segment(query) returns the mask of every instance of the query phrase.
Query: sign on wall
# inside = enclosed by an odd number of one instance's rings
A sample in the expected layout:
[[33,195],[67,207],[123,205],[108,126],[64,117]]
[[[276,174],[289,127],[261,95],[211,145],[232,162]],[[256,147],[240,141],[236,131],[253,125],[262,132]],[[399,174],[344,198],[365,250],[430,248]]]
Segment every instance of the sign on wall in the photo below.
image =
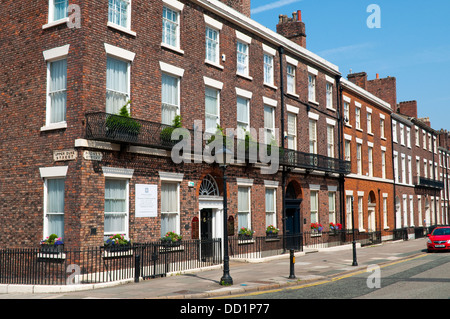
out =
[[135,184],[135,211],[136,217],[157,217],[157,185],[143,184]]

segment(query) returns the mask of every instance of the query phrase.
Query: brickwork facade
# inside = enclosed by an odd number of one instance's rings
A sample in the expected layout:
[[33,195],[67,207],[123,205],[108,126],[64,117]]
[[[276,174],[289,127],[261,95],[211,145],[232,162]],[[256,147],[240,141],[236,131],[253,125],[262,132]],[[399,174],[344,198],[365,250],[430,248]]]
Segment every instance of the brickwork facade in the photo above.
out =
[[[57,10],[52,1],[39,1],[25,7],[12,2],[8,4],[15,16],[30,19],[26,24],[7,16],[2,19],[2,58],[9,72],[1,74],[2,109],[8,111],[8,115],[2,114],[4,142],[0,147],[5,156],[1,159],[2,197],[1,219],[6,222],[0,238],[13,246],[24,245],[33,246],[52,232],[62,232],[67,247],[101,245],[105,235],[120,231],[135,242],[159,239],[168,226],[186,238],[199,238],[203,232],[195,221],[202,218],[201,210],[210,210],[212,235],[220,237],[222,233],[223,195],[223,172],[216,164],[198,163],[174,164],[167,150],[85,138],[89,128],[86,113],[106,111],[108,94],[121,94],[131,101],[129,111],[133,118],[161,124],[163,113],[163,74],[176,78],[178,94],[177,111],[185,128],[192,129],[201,121],[203,131],[206,126],[205,103],[205,86],[218,90],[219,123],[222,128],[236,128],[238,120],[236,106],[238,96],[249,102],[248,127],[280,129],[279,145],[286,131],[292,144],[286,146],[299,152],[339,159],[337,67],[299,48],[279,35],[261,28],[258,24],[239,23],[240,14],[229,10],[228,4],[249,17],[250,7],[249,1],[216,2],[211,6],[200,1],[133,2],[127,9],[126,24],[108,18],[108,3],[76,2],[81,14],[81,27],[70,27],[65,16],[59,19],[51,17]],[[255,235],[263,236],[270,221],[283,231],[282,167],[276,174],[262,174],[258,165],[232,165],[227,168],[228,215],[234,220],[233,230],[236,235],[241,224],[255,230]],[[330,191],[336,195],[332,214],[340,216],[340,174],[294,167],[288,174],[287,181],[298,186],[297,198],[303,199],[295,220],[308,230],[311,221],[310,189],[318,193],[315,219],[328,227]],[[65,81],[65,115],[57,122],[51,120],[53,91],[50,76],[59,76],[52,68],[61,60],[66,61]],[[154,217],[138,216],[136,207],[137,189],[139,185],[157,186],[157,213]],[[111,61],[124,67],[125,85],[115,92],[107,85]],[[217,61],[205,61],[205,28],[214,30],[209,40],[217,40]],[[163,38],[163,21],[175,17],[177,43],[167,44]],[[204,198],[199,194],[202,181],[210,175],[217,185],[217,197]],[[246,44],[248,74],[242,74],[238,68],[237,42]],[[175,184],[175,202],[162,200],[163,188]],[[249,189],[249,205],[243,213],[238,198],[245,188]],[[273,190],[275,204],[268,217],[266,206],[267,190]],[[273,127],[267,126],[267,114],[273,114]],[[310,133],[309,120],[315,121],[315,134]],[[22,55],[24,40],[29,56]],[[267,77],[264,60],[272,75]],[[315,149],[310,149],[310,140],[314,140]],[[55,158],[55,151],[63,155]]]

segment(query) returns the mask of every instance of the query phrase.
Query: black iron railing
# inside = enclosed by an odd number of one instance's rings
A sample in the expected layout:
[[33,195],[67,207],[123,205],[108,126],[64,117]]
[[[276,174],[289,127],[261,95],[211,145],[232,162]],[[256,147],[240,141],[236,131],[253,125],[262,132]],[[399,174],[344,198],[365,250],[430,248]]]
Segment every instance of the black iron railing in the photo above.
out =
[[164,276],[171,272],[178,272],[215,265],[222,264],[221,238],[211,240],[184,240],[180,243],[170,244],[159,242],[142,243],[111,249],[104,247],[94,247],[79,249],[65,249],[61,251],[49,252],[38,248],[0,249],[0,284],[54,285],[91,284],[143,278],[144,279]]
[[443,189],[444,187],[444,182],[438,180],[430,179],[419,176],[414,176],[414,178],[413,182],[416,187],[432,188],[439,189]]
[[[172,132],[174,127],[159,123],[130,118],[125,118],[118,115],[109,114],[104,112],[86,113],[86,137],[87,139],[150,147],[161,149],[170,150],[179,142],[171,139]],[[227,147],[231,148],[234,159],[239,162],[254,163],[267,163],[278,159],[279,165],[305,169],[309,171],[317,170],[329,173],[349,174],[351,169],[350,162],[321,155],[302,152],[278,147],[246,140],[235,139],[227,141]],[[185,132],[189,135],[190,139],[189,143],[191,154],[203,156],[210,146],[212,134],[204,133],[186,129]],[[209,154],[214,156],[214,152],[206,152]]]

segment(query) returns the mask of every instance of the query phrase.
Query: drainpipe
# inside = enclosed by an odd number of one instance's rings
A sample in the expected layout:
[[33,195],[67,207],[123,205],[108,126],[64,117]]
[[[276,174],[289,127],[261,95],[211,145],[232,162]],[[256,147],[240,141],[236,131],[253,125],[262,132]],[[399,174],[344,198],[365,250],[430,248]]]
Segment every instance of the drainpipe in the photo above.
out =
[[[284,79],[283,64],[284,48],[280,46],[278,50],[279,51],[280,69],[280,90],[281,94],[280,98],[281,118],[280,125],[281,123],[281,147],[284,153],[285,143],[284,129],[285,127],[285,104],[284,97],[285,99],[284,92]],[[283,164],[282,171],[282,215],[283,237],[283,251],[287,250],[286,249],[286,216],[285,200],[286,190],[286,168]]]

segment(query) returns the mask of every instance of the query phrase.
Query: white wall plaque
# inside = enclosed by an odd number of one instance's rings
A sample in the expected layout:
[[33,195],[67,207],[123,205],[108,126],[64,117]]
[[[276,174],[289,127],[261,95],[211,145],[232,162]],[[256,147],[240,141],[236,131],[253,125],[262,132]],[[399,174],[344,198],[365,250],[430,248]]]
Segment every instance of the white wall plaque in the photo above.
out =
[[136,217],[157,217],[158,200],[157,193],[157,185],[143,184],[135,184],[135,211]]
[[69,149],[65,150],[54,150],[53,153],[53,157],[54,161],[60,161],[75,160],[77,157],[77,151],[74,149]]
[[102,160],[102,154],[101,152],[93,151],[86,151],[88,150],[84,151],[83,156],[85,160],[100,161]]

